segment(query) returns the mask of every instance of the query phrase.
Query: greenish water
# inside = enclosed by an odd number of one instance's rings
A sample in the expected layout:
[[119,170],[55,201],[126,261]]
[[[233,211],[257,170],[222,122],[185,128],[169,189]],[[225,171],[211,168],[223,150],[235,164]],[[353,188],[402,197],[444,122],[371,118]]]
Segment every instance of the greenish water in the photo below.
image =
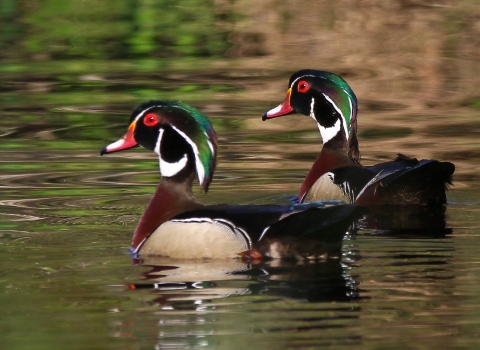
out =
[[[248,1],[117,1],[113,4],[94,1],[26,1],[0,0],[0,306],[0,349],[139,349],[194,348],[244,349],[248,346],[279,348],[390,349],[476,349],[480,319],[479,255],[480,193],[478,188],[480,168],[479,133],[480,70],[478,49],[480,7],[473,2],[435,3],[430,1],[350,2],[266,1],[258,4]],[[202,203],[285,203],[297,190],[320,149],[319,135],[312,121],[300,115],[261,122],[262,113],[282,102],[290,73],[305,67],[331,70],[344,76],[359,97],[359,141],[365,165],[395,157],[397,151],[419,158],[436,158],[456,163],[455,185],[448,195],[446,222],[451,234],[434,235],[427,228],[396,234],[365,229],[345,237],[342,260],[315,263],[269,262],[253,266],[237,262],[190,262],[161,259],[134,266],[127,252],[132,232],[159,179],[156,155],[140,149],[99,157],[100,148],[124,134],[131,110],[140,102],[151,99],[180,99],[204,111],[211,119],[219,137],[219,164],[207,196],[194,189]]]

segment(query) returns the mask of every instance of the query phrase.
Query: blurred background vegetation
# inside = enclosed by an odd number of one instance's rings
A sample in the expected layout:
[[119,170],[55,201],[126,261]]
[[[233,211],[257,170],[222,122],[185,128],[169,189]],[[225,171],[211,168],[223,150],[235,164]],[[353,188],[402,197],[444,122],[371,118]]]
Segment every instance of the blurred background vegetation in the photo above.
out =
[[[159,322],[155,315],[149,332],[130,320],[145,320],[144,306],[104,289],[106,285],[123,283],[138,275],[138,269],[127,269],[129,257],[125,254],[133,230],[160,177],[155,154],[137,149],[100,158],[99,149],[123,135],[133,107],[148,99],[179,99],[199,108],[211,118],[219,137],[219,163],[207,197],[195,189],[202,202],[261,203],[287,201],[286,196],[296,192],[322,145],[314,122],[300,115],[261,122],[262,113],[283,101],[289,76],[301,67],[328,70],[344,76],[359,98],[359,139],[364,165],[392,158],[399,152],[419,158],[436,158],[456,163],[454,192],[449,192],[449,200],[463,205],[448,205],[449,225],[465,230],[453,240],[441,240],[438,249],[424,251],[430,257],[444,256],[455,263],[440,263],[450,277],[433,279],[431,269],[426,269],[424,256],[406,272],[398,262],[415,256],[422,242],[371,238],[372,265],[356,273],[364,273],[366,284],[379,277],[379,255],[388,256],[406,241],[416,253],[394,254],[394,270],[380,273],[388,277],[387,299],[398,304],[391,296],[406,286],[405,279],[426,280],[417,289],[434,300],[416,299],[418,303],[394,314],[417,317],[421,304],[454,322],[457,315],[437,299],[442,287],[477,320],[475,297],[463,303],[477,291],[468,284],[459,292],[459,281],[475,280],[474,269],[478,221],[478,187],[480,176],[480,3],[475,0],[9,0],[0,0],[0,217],[1,280],[3,284],[0,349],[63,348],[110,348],[116,345],[111,338],[137,345],[131,328],[138,330],[142,344],[157,342]],[[457,341],[464,331],[460,328],[435,330],[437,341]],[[359,330],[359,334],[375,332],[374,339],[386,338],[377,331],[379,322],[391,328],[391,304],[387,304],[388,315],[375,325]],[[421,333],[417,342],[430,342],[423,325],[413,327]],[[397,329],[407,332],[388,340],[394,342],[409,332],[403,318]],[[238,312],[232,315],[232,334],[238,334]],[[475,344],[478,326],[462,322],[471,328],[471,343]],[[399,283],[392,285],[391,279],[401,268]],[[426,314],[432,326],[444,324]],[[299,337],[326,332],[295,332]],[[125,335],[117,331],[125,319]],[[365,284],[376,293],[378,286]],[[410,347],[412,337],[403,337]],[[360,320],[374,319],[368,314]]]
[[[480,127],[477,116],[480,105],[480,5],[470,0],[377,0],[307,1],[268,0],[260,2],[249,0],[121,0],[100,2],[92,0],[0,0],[0,130],[4,136],[1,148],[7,149],[35,147],[69,149],[97,147],[122,133],[127,116],[137,103],[151,99],[180,99],[199,107],[211,117],[219,134],[225,135],[224,143],[234,139],[258,143],[260,147],[269,148],[262,141],[283,141],[299,143],[296,151],[309,157],[318,151],[306,146],[319,141],[314,126],[293,117],[264,124],[259,119],[262,112],[282,101],[288,77],[296,70],[305,67],[329,70],[341,74],[352,86],[360,102],[359,129],[362,148],[370,150],[366,155],[369,159],[390,157],[392,153],[415,151],[415,156],[463,160],[480,159],[480,155],[474,146]],[[479,168],[465,170],[472,175]]]

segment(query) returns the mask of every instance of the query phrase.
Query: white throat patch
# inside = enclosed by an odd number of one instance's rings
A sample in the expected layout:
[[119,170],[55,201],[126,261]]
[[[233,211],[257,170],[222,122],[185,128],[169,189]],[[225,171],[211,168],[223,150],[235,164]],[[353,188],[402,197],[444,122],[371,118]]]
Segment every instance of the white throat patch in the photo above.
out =
[[[342,112],[335,103],[328,95],[324,94],[323,94],[326,99],[335,109],[340,115],[342,119],[342,122],[345,134],[346,139],[348,140],[349,136],[348,126],[347,126],[345,117]],[[348,98],[350,107],[351,112],[352,110],[352,103],[350,98]],[[350,117],[351,119],[351,114]]]
[[336,136],[341,129],[341,123],[339,119],[337,119],[334,125],[328,128],[325,128],[318,123],[319,131],[320,131],[323,142],[323,144],[325,144],[329,141]]
[[176,162],[168,162],[163,159],[160,152],[160,146],[164,131],[164,129],[160,129],[159,136],[154,150],[159,156],[159,160],[160,172],[162,176],[167,177],[171,177],[175,175],[181,171],[186,165],[188,160],[187,154],[184,154],[180,160]]
[[[199,184],[202,184],[204,180],[205,176],[205,170],[199,156],[199,151],[197,145],[183,132],[177,128],[172,125],[170,126],[187,141],[192,148],[195,158],[195,162],[196,168]],[[213,149],[213,146],[209,144],[209,148]]]
[[[322,138],[323,144],[327,143],[329,141],[334,137],[335,137],[340,130],[341,128],[341,123],[339,119],[338,118],[334,125],[328,128],[326,128],[320,125],[317,120],[315,116],[314,110],[315,100],[313,97],[311,101],[310,112],[310,118],[312,118],[317,124]],[[329,102],[333,103],[326,95],[324,95],[329,101]],[[334,105],[336,108],[335,104],[332,105]]]

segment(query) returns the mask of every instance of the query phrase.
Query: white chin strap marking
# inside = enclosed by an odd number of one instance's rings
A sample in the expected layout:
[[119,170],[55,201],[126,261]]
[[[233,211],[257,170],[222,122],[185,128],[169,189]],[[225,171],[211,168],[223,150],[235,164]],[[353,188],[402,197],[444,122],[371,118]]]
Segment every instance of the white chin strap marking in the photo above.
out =
[[[341,126],[341,123],[339,119],[338,119],[332,127],[326,128],[322,126],[318,122],[315,117],[314,108],[315,100],[316,99],[312,98],[311,103],[310,114],[310,118],[311,118],[316,121],[324,144],[331,140],[334,136],[335,137],[340,130]],[[332,100],[324,94],[328,101],[330,102],[336,107]]]
[[[192,148],[195,158],[195,162],[196,168],[199,184],[203,184],[203,183],[205,176],[205,170],[201,161],[199,157],[199,151],[197,145],[183,132],[172,125],[170,126],[189,143]],[[211,149],[212,148],[214,147],[210,145]]]
[[[349,135],[348,128],[345,117],[342,112],[337,106],[334,102],[328,95],[324,94],[323,94],[327,101],[331,103],[331,104],[340,115],[342,118],[342,122],[345,133],[346,138],[348,139]],[[352,105],[351,100],[352,99],[348,98],[350,107],[351,112],[352,110]],[[350,118],[352,117],[350,114]]]
[[320,131],[323,142],[323,144],[327,143],[329,141],[337,135],[341,128],[341,123],[339,119],[338,118],[334,125],[328,128],[325,128],[319,124],[318,123],[319,131]]
[[162,159],[160,152],[160,146],[164,131],[164,129],[160,129],[160,133],[154,150],[159,156],[159,160],[160,172],[162,176],[167,177],[171,177],[175,175],[181,171],[186,165],[188,160],[187,154],[184,154],[182,158],[179,161],[171,163],[166,161]]
[[188,158],[186,154],[184,154],[184,155],[178,162],[172,163],[165,161],[160,157],[159,159],[160,171],[163,177],[171,177],[175,175],[181,171],[185,166],[187,163]]

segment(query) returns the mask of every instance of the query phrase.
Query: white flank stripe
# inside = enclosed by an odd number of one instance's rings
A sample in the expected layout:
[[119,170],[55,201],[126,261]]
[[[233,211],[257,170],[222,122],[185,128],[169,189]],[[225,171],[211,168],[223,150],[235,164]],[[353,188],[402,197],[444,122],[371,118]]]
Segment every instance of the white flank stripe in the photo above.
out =
[[260,241],[268,230],[270,229],[270,226],[267,226],[263,231],[261,235],[260,236],[259,240],[257,241]]
[[362,189],[359,193],[354,199],[354,201],[361,196],[366,189],[372,184],[377,181],[380,176],[384,171],[384,169],[382,169],[379,173],[374,176]]
[[[240,236],[250,250],[252,246],[252,242],[250,237],[246,231],[240,227],[236,226],[233,222],[225,219],[217,218],[212,219],[210,218],[200,218],[196,218],[174,219],[169,220],[173,222],[196,223],[205,223],[218,224],[228,228],[234,236]],[[264,232],[269,228],[268,226]]]
[[139,243],[137,247],[134,251],[133,253],[136,254],[138,253],[143,245],[146,241],[149,236],[146,237]]
[[203,223],[205,222],[214,224],[214,220],[210,218],[196,217],[194,218],[175,219],[171,219],[170,221],[177,222],[184,222],[191,223],[189,222],[198,223]]

